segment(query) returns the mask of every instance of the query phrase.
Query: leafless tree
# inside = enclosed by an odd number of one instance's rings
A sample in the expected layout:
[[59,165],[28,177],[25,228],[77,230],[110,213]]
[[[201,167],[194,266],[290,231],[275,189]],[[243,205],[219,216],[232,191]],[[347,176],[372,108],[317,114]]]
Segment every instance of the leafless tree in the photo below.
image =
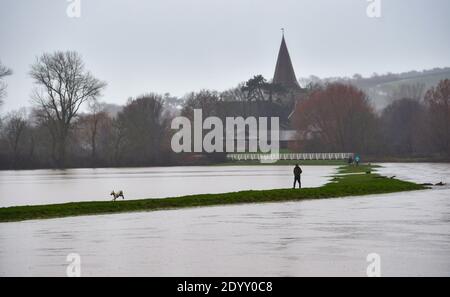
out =
[[118,116],[116,124],[117,125],[118,141],[117,145],[118,153],[122,145],[124,145],[122,152],[126,161],[133,166],[158,164],[161,160],[161,148],[164,135],[165,127],[167,123],[163,113],[163,100],[161,96],[157,94],[150,93],[139,97],[135,99],[131,99]]
[[93,166],[96,166],[98,162],[98,150],[99,142],[103,141],[102,136],[105,137],[106,132],[111,124],[112,119],[109,116],[105,110],[105,106],[101,103],[96,100],[92,100],[89,104],[89,114],[84,115],[80,116],[78,121],[78,125],[81,129],[82,135],[86,142],[88,147],[90,148],[91,162]]
[[220,94],[220,96],[224,102],[234,102],[236,101],[243,102],[247,100],[247,96],[243,89],[245,87],[245,83],[241,83],[236,87],[225,91]]
[[15,168],[23,147],[25,132],[28,127],[28,123],[26,118],[25,111],[22,110],[9,113],[6,117],[5,124],[3,128],[3,133],[2,138],[6,141],[7,145],[12,157],[11,161],[13,168]]
[[440,81],[438,85],[428,90],[425,96],[425,102],[427,103],[429,110],[429,121],[432,140],[437,147],[440,153],[450,159],[450,79],[447,79]]
[[5,81],[4,83],[4,78],[7,76],[12,75],[12,70],[3,65],[2,64],[0,60],[0,106],[3,102],[2,100],[6,95],[6,89],[7,85]]
[[70,51],[66,52],[56,52],[52,54],[46,53],[39,57],[31,69],[30,74],[38,86],[35,90],[33,96],[33,101],[43,112],[48,121],[51,132],[55,137],[56,154],[53,156],[56,163],[59,167],[64,167],[65,163],[67,141],[72,122],[77,116],[81,106],[86,102],[95,99],[100,96],[106,84],[93,76],[90,72],[86,71],[81,56],[75,52]]
[[397,156],[414,156],[423,152],[426,145],[426,131],[424,123],[426,114],[426,109],[424,104],[420,101],[416,99],[399,99],[401,100],[396,100],[384,109],[381,115],[381,129],[384,140],[384,145],[383,152]]
[[191,119],[193,119],[194,109],[201,109],[204,117],[217,116],[220,114],[219,102],[221,101],[220,95],[216,91],[206,90],[202,90],[198,92],[193,92],[187,95],[183,110],[181,112],[182,115]]
[[92,160],[95,164],[97,156],[97,137],[99,124],[103,114],[102,112],[101,105],[95,100],[93,100],[89,106],[89,108],[91,112],[91,117],[89,122],[88,120],[89,131],[88,135],[89,134],[91,141],[91,154]]

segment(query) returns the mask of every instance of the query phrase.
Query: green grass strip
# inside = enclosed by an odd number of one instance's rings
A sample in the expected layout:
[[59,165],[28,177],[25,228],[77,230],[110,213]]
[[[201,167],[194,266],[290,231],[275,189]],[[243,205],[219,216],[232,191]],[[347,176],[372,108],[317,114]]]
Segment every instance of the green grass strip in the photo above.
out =
[[252,191],[247,191],[219,194],[209,194],[195,195],[172,198],[125,201],[81,202],[62,204],[0,208],[0,222],[10,222],[40,219],[47,219],[77,216],[106,214],[174,209],[197,207],[256,203],[282,202],[344,197],[391,193],[426,189],[426,187],[413,183],[384,177],[373,173],[374,167],[366,165],[358,167],[344,166],[339,169],[339,174],[335,176],[331,182],[319,188],[289,189],[283,189]]

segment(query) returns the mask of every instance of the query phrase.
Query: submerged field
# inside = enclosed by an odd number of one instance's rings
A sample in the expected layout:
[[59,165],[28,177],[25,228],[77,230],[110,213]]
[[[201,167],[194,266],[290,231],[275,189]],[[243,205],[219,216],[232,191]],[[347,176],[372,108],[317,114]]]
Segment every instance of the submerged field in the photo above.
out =
[[263,166],[284,165],[288,165],[293,166],[299,164],[302,166],[342,166],[347,164],[347,162],[342,160],[304,160],[300,161],[294,160],[279,160],[275,162],[271,163],[263,163],[259,161],[253,160],[246,161],[228,161],[223,163],[219,163],[212,166]]
[[414,183],[385,177],[372,173],[374,166],[362,166],[358,167],[342,166],[333,181],[319,188],[289,189],[264,190],[260,191],[247,191],[219,194],[211,194],[195,195],[172,198],[109,202],[82,202],[62,204],[0,208],[0,222],[7,222],[68,217],[73,216],[106,214],[144,211],[154,211],[168,209],[224,205],[254,203],[281,202],[344,197],[418,190],[425,189],[425,187]]

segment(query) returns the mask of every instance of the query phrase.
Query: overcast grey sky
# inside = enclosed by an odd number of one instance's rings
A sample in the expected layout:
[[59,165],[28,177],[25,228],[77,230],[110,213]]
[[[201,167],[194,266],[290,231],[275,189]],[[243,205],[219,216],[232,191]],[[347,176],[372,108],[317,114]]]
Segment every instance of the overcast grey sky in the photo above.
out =
[[328,76],[397,72],[450,66],[450,0],[382,0],[382,18],[369,18],[366,13],[367,0],[82,0],[81,19],[69,18],[66,13],[67,0],[0,0],[0,60],[15,71],[8,79],[9,88],[3,111],[30,105],[29,99],[33,84],[27,73],[37,55],[58,50],[75,50],[82,54],[87,67],[95,76],[109,83],[102,100],[123,105],[129,97],[152,91],[161,93],[168,92],[180,96],[188,92],[205,88],[221,90],[228,89],[258,73],[272,79],[281,36],[280,28],[285,26],[287,42],[298,78],[311,75]]

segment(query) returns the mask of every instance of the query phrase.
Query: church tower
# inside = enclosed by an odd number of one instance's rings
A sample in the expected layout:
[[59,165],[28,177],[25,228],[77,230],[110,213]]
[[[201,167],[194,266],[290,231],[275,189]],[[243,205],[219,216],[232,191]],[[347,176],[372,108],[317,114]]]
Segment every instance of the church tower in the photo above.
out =
[[299,90],[300,88],[299,84],[296,77],[295,73],[290,56],[286,43],[284,35],[284,28],[283,33],[282,40],[278,56],[275,72],[273,79],[273,83],[278,84],[288,89],[293,90]]

